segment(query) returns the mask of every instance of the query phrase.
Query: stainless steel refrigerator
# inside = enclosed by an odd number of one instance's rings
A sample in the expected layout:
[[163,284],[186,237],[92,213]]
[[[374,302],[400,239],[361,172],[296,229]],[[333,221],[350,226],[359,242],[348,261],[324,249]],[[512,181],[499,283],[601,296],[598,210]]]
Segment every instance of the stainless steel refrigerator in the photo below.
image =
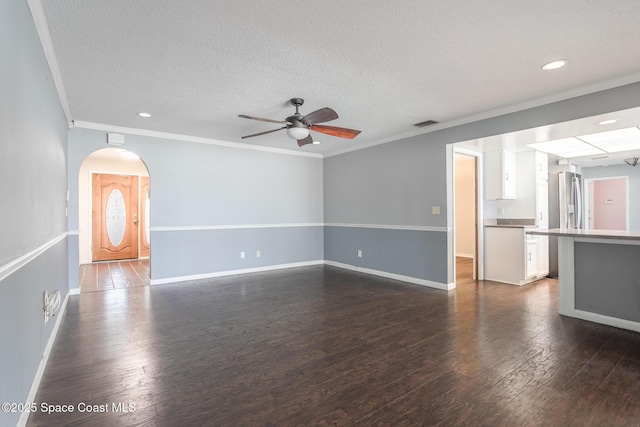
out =
[[[563,171],[556,174],[549,174],[549,228],[576,229],[584,228],[583,182],[582,176],[576,173]],[[549,241],[549,277],[558,277],[558,244],[557,237],[550,236]]]

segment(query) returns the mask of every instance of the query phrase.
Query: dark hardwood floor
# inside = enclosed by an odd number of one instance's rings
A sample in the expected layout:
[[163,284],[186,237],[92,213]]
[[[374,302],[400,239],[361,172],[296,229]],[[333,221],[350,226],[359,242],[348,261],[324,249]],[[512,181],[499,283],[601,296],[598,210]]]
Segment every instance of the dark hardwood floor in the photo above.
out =
[[[32,414],[27,425],[110,426],[154,425],[169,426],[254,426],[341,425],[606,426],[640,425],[640,334],[557,315],[557,282],[545,279],[522,287],[475,281],[446,292],[326,266],[318,266],[156,286],[128,288],[71,296],[35,402],[74,405],[75,413]],[[110,412],[90,413],[77,411],[79,404],[106,405]],[[135,412],[115,412],[112,404],[135,404]]]

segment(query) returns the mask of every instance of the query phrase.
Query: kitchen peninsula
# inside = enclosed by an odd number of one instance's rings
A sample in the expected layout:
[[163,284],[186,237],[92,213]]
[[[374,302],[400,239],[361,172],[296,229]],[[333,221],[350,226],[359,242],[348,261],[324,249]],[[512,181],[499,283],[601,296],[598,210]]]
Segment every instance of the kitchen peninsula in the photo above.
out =
[[558,236],[559,306],[559,314],[639,332],[640,332],[640,232],[603,230],[559,229],[526,231],[529,235]]

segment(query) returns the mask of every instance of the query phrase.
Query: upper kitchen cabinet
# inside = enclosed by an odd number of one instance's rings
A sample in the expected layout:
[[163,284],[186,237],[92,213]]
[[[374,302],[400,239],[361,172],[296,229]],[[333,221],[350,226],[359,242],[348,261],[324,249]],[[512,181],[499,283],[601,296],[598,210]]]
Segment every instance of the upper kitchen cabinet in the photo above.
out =
[[542,152],[536,151],[535,154],[535,167],[536,179],[541,180],[548,181],[548,155]]
[[517,183],[516,176],[517,172],[516,153],[508,151],[497,151],[493,152],[488,152],[484,154],[484,189],[485,199],[490,200],[495,200],[516,199],[516,193]]

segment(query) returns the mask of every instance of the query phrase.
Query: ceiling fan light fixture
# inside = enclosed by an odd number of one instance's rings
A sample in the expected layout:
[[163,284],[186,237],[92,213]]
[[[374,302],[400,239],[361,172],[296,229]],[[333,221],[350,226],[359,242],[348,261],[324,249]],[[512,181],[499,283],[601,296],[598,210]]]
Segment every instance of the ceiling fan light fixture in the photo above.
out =
[[306,138],[309,134],[309,129],[308,129],[304,127],[289,127],[286,131],[288,136],[293,139],[297,140],[301,140]]
[[638,157],[631,157],[633,158],[628,158],[624,160],[625,162],[626,163],[631,166],[636,166],[640,162],[640,158]]

